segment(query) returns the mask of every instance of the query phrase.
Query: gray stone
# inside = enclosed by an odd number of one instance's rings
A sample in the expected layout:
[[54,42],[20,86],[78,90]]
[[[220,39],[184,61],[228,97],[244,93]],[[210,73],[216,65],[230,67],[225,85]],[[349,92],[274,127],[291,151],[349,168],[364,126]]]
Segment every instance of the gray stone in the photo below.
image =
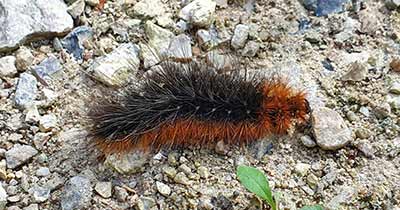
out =
[[64,38],[63,38],[61,42],[62,46],[66,49],[68,53],[72,54],[76,60],[82,60],[83,58],[84,46],[83,47],[84,42],[85,42],[92,39],[94,34],[93,29],[87,26],[79,26],[81,27],[77,27]]
[[361,108],[360,106],[359,112],[365,116],[365,117],[369,117],[370,116],[370,112],[368,108],[364,106],[362,106]]
[[133,10],[135,15],[146,17],[150,17],[151,18],[162,15],[165,13],[165,5],[159,0],[142,0],[140,1],[134,5]]
[[28,145],[24,145],[16,144],[9,150],[5,153],[7,163],[7,167],[11,169],[17,168],[19,166],[25,163],[38,153],[38,151],[34,148]]
[[249,150],[253,155],[253,157],[259,160],[260,160],[266,155],[270,153],[273,148],[273,146],[272,142],[270,138],[262,138],[264,139],[259,139],[259,140],[251,144]]
[[211,65],[218,70],[219,70],[222,72],[228,71],[232,68],[233,62],[234,62],[232,57],[223,53],[222,53],[217,50],[214,50],[207,53],[207,62]]
[[39,210],[39,205],[37,204],[31,204],[28,206],[23,208],[23,210]]
[[400,82],[398,81],[394,81],[391,85],[389,89],[389,92],[395,94],[400,95]]
[[300,139],[303,145],[309,148],[315,147],[316,145],[316,143],[310,136],[306,135],[304,137],[303,135]]
[[78,0],[76,1],[72,4],[69,6],[67,10],[70,15],[74,18],[76,19],[76,18],[80,17],[80,16],[83,12],[85,8],[85,1],[83,0]]
[[367,66],[364,64],[359,62],[355,62],[351,64],[350,65],[348,72],[341,78],[344,81],[362,81],[366,76],[368,72]]
[[139,44],[141,51],[140,57],[143,59],[143,64],[145,68],[150,68],[155,66],[161,62],[161,59],[156,49],[153,48],[146,44],[140,43],[140,46]]
[[122,86],[128,82],[129,82],[129,78],[132,78],[138,70],[140,62],[139,57],[139,50],[138,46],[131,43],[122,44],[116,49],[109,54],[96,59],[93,64],[90,68],[93,72],[94,76],[100,81],[107,85],[112,86]]
[[28,69],[32,65],[34,61],[34,57],[30,49],[25,47],[21,47],[21,48],[17,50],[15,54],[16,58],[16,66],[19,71],[24,71]]
[[336,41],[339,42],[344,42],[355,36],[354,32],[360,29],[361,25],[357,20],[350,17],[347,17],[345,23],[344,21],[344,26],[343,31],[342,31],[334,36]]
[[197,170],[200,176],[200,177],[205,179],[209,177],[210,175],[209,169],[203,166],[200,166]]
[[178,33],[182,33],[188,30],[189,28],[187,21],[185,21],[181,19],[181,20],[178,21],[175,25],[175,31]]
[[374,156],[375,151],[371,144],[368,140],[362,140],[356,145],[357,147],[357,149],[361,151],[365,156],[369,158],[373,158]]
[[334,13],[339,13],[344,11],[344,4],[348,2],[350,0],[303,0],[301,1],[307,9],[312,10],[314,11],[316,16],[325,16]]
[[52,56],[50,56],[42,61],[40,64],[34,67],[33,66],[32,72],[39,82],[43,83],[42,84],[47,86],[50,80],[52,75],[58,72],[62,69],[61,62],[56,57]]
[[178,172],[174,178],[174,181],[179,184],[188,185],[189,185],[189,180],[185,174],[186,173],[180,172],[179,173]]
[[375,11],[368,9],[367,9],[359,12],[358,14],[359,20],[360,18],[361,26],[360,31],[367,34],[371,35],[375,35],[379,30],[381,28],[381,24]]
[[19,202],[21,200],[21,196],[19,195],[12,195],[14,196],[9,196],[8,199],[9,202],[14,203]]
[[158,53],[158,55],[166,55],[170,44],[172,39],[175,35],[170,31],[166,29],[160,27],[156,25],[150,21],[147,21],[144,26],[146,34],[149,40],[149,44],[152,48],[156,49],[156,53]]
[[58,123],[57,122],[57,117],[53,114],[48,114],[41,117],[39,123],[39,127],[42,132],[46,132],[52,130],[50,129],[56,128]]
[[21,107],[25,107],[28,105],[32,104],[36,97],[37,87],[37,82],[36,78],[32,75],[28,73],[25,73],[21,74],[16,88],[15,97],[15,101],[16,105]]
[[97,184],[96,182],[95,188],[94,188],[97,193],[102,197],[105,198],[110,198],[112,195],[112,183],[110,182],[98,182]]
[[147,159],[148,159],[147,155],[137,152],[133,152],[122,156],[120,155],[112,155],[108,156],[104,163],[106,165],[118,172],[122,174],[133,174],[142,171],[145,163],[147,163]]
[[385,3],[386,7],[392,10],[394,10],[400,6],[400,0],[386,0]]
[[158,192],[164,196],[166,196],[166,197],[170,195],[171,191],[171,188],[167,185],[161,182],[157,181],[156,182],[156,187]]
[[184,34],[182,34],[173,38],[170,43],[168,50],[169,56],[175,58],[190,58],[192,57],[191,38]]
[[0,184],[0,209],[5,209],[5,207],[7,203],[7,199],[8,197],[7,193],[3,187],[1,183]]
[[227,8],[228,6],[228,1],[226,0],[215,0],[217,6],[223,8]]
[[92,195],[92,187],[89,179],[85,177],[79,176],[73,176],[64,187],[63,193],[61,199],[61,210],[65,210],[84,209],[89,207]]
[[194,1],[185,6],[179,13],[179,17],[191,23],[195,26],[202,27],[207,27],[212,23],[214,14],[215,12],[216,5],[215,1],[209,0],[194,0]]
[[400,110],[400,95],[390,94],[389,94],[385,97],[387,102],[388,103],[389,103],[392,109],[396,110]]
[[22,209],[17,206],[11,206],[6,208],[8,209],[6,210],[20,210]]
[[260,48],[260,44],[258,42],[254,41],[249,41],[245,46],[242,52],[242,56],[250,57],[254,57],[257,53]]
[[50,175],[50,171],[49,168],[45,167],[40,167],[40,168],[36,170],[36,175],[40,177],[45,177],[49,175]]
[[16,58],[13,56],[6,56],[0,58],[0,77],[12,77],[16,74],[18,73],[17,69],[15,65],[16,61]]
[[125,202],[127,197],[130,195],[128,194],[127,190],[122,187],[117,186],[114,188],[115,194],[115,195],[118,201],[123,202]]
[[24,107],[26,108],[25,122],[38,122],[40,119],[40,115],[36,104],[30,104]]
[[42,150],[47,141],[51,138],[51,133],[45,133],[40,132],[36,133],[33,139],[33,142],[36,148],[36,149],[41,150]]
[[156,18],[157,24],[161,26],[162,27],[166,28],[170,28],[174,27],[175,22],[174,21],[169,13],[165,13],[165,14]]
[[49,38],[56,35],[62,35],[73,28],[73,21],[71,17],[67,12],[67,7],[64,2],[57,0],[38,0],[34,1],[28,0],[0,0],[0,15],[0,21],[3,25],[0,29],[0,51],[8,50],[16,48],[19,45],[21,45],[30,40],[44,38]]
[[238,24],[235,28],[234,33],[231,40],[231,44],[233,48],[238,49],[244,47],[244,45],[245,45],[249,35],[249,27],[245,25],[241,24]]
[[61,40],[57,37],[53,39],[53,47],[56,52],[61,52],[63,48],[63,46]]
[[45,201],[49,199],[50,195],[50,189],[43,187],[41,187],[37,186],[32,189],[33,193],[33,198],[34,202],[39,203],[45,202]]
[[212,37],[209,31],[207,30],[201,29],[197,31],[196,36],[200,45],[205,46],[203,45],[207,45],[212,41]]
[[357,190],[352,187],[348,186],[346,186],[342,188],[341,191],[326,204],[326,208],[329,210],[333,210],[340,209],[341,204],[350,203],[352,200],[357,191]]
[[295,165],[294,170],[296,173],[297,174],[302,177],[306,175],[307,175],[308,172],[311,167],[309,164],[301,163],[299,163]]
[[149,197],[142,196],[138,202],[137,201],[136,207],[138,207],[134,209],[143,210],[148,210],[153,209],[154,206],[156,206],[156,202],[153,198]]
[[335,111],[325,107],[319,107],[321,108],[314,109],[312,113],[312,117],[313,131],[317,143],[322,149],[329,150],[335,150],[343,147],[353,139],[352,132],[348,127],[342,117]]
[[46,186],[48,188],[52,191],[57,189],[61,187],[64,183],[64,179],[59,175],[58,174],[54,174],[52,178],[47,181]]
[[170,178],[174,178],[176,176],[177,172],[175,168],[167,166],[168,167],[165,167],[162,169],[165,175],[166,175]]

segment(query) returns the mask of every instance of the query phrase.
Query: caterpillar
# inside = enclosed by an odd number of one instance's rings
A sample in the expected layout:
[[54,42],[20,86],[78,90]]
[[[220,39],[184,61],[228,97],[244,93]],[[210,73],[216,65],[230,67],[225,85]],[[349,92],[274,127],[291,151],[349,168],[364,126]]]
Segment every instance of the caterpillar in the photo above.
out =
[[91,129],[92,142],[103,154],[124,153],[134,150],[153,150],[168,147],[185,147],[191,145],[213,145],[220,141],[229,144],[245,144],[269,135],[284,135],[294,122],[302,123],[306,121],[306,117],[310,112],[305,92],[295,90],[278,77],[267,78],[256,76],[251,76],[238,70],[233,70],[227,73],[221,74],[211,67],[194,61],[181,64],[169,61],[160,63],[161,68],[147,75],[139,85],[128,88],[121,97],[94,105],[89,112],[89,118],[92,124]]

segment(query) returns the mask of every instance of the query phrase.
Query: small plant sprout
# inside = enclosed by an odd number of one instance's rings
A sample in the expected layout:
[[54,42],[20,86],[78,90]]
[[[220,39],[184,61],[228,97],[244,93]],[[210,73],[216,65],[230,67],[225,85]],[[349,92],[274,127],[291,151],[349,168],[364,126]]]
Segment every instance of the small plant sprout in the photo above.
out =
[[[268,203],[272,210],[279,210],[279,200],[280,194],[276,193],[273,193],[269,185],[267,177],[259,170],[255,168],[246,166],[238,166],[237,171],[237,176],[239,180],[245,188],[259,197]],[[318,205],[311,206],[304,206],[299,210],[324,210],[322,206]]]

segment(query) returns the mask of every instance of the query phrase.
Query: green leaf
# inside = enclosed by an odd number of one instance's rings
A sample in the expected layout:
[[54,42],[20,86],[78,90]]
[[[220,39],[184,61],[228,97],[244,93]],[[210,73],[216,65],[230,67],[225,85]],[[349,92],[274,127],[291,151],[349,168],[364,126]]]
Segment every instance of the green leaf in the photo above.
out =
[[269,205],[271,205],[272,209],[276,209],[276,204],[274,199],[267,179],[263,173],[259,170],[255,168],[246,166],[238,166],[237,171],[237,176],[239,180],[244,186],[246,189],[255,194],[261,198],[267,201]]
[[315,205],[311,206],[305,206],[300,209],[301,210],[324,210],[324,208],[322,206],[318,205]]

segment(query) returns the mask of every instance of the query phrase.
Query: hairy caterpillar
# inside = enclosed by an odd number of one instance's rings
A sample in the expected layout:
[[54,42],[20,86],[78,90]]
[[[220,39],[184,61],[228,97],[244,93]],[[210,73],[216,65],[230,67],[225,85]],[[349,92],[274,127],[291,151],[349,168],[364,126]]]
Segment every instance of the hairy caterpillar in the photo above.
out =
[[149,74],[139,86],[127,89],[121,98],[107,102],[99,103],[92,108],[89,114],[93,126],[91,130],[93,142],[104,154],[123,153],[132,150],[150,150],[165,147],[214,144],[219,141],[223,141],[228,144],[238,144],[250,142],[272,134],[285,134],[293,122],[304,122],[309,111],[308,103],[304,92],[294,90],[279,78],[251,77],[238,71],[233,71],[223,74],[219,74],[212,68],[194,61],[181,64],[170,62],[160,62],[161,69]]

